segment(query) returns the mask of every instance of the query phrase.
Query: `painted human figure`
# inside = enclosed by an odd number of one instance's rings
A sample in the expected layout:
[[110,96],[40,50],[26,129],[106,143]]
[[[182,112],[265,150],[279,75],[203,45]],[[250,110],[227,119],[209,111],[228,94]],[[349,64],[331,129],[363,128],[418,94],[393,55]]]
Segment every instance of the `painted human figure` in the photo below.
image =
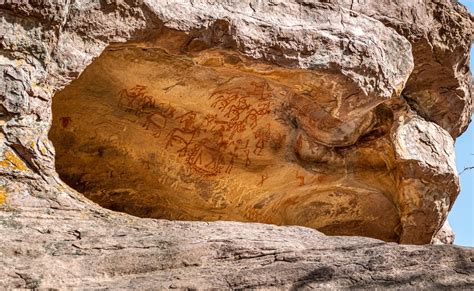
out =
[[187,153],[189,147],[193,141],[195,137],[199,135],[199,128],[194,126],[196,117],[196,113],[193,110],[175,118],[175,120],[180,122],[181,128],[174,128],[168,135],[168,140],[166,144],[165,148],[172,147],[177,143],[183,145],[177,151],[180,156],[185,156]]
[[236,121],[240,119],[240,114],[246,110],[250,108],[250,104],[247,101],[245,97],[240,97],[237,103],[238,104],[233,104],[230,106],[228,112],[223,116],[230,118],[231,121]]
[[175,110],[171,104],[165,105],[161,103],[156,110],[147,115],[146,120],[144,126],[147,130],[152,129],[155,137],[160,137],[162,131],[166,126],[169,119],[173,118]]

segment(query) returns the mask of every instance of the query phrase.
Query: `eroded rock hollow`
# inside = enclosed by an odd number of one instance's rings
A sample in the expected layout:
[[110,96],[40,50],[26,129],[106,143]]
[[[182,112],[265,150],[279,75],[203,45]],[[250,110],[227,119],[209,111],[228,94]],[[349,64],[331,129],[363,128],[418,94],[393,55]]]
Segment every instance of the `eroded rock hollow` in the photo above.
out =
[[[412,252],[434,251],[442,266],[425,258],[416,261],[432,271],[430,287],[472,286],[472,251],[448,247],[403,247],[365,238],[328,238],[320,234],[360,236],[407,244],[453,243],[445,219],[460,190],[454,159],[454,139],[466,129],[472,113],[472,79],[468,64],[473,31],[472,17],[462,5],[449,0],[435,1],[235,1],[86,1],[67,4],[0,3],[0,105],[0,189],[1,229],[4,239],[0,252],[13,256],[0,264],[8,286],[27,287],[76,287],[81,277],[91,278],[87,287],[150,287],[150,278],[159,278],[159,287],[305,287],[391,286],[390,280],[400,281],[393,286],[423,285],[423,278],[409,272],[393,277],[371,266],[373,252],[391,252],[397,269]],[[351,246],[343,251],[354,257],[355,264],[382,276],[366,278],[358,267],[338,268],[348,263],[338,258],[320,267],[319,249],[345,241]],[[261,279],[226,272],[247,266],[239,258],[258,258],[270,255],[274,260],[254,274],[264,274]],[[40,267],[51,262],[53,256],[62,274]],[[30,260],[33,270],[20,272],[17,267]],[[216,220],[266,223],[271,225],[225,222],[201,223]],[[139,219],[118,212],[145,218],[166,219],[171,221]],[[281,274],[274,280],[267,276],[276,270]],[[110,276],[120,279],[113,284],[106,280]],[[301,253],[310,253],[303,264]],[[191,265],[194,272],[180,272]],[[247,234],[259,241],[246,241]],[[149,262],[159,260],[160,268]],[[358,249],[371,248],[361,255]],[[411,273],[412,279],[399,282]],[[185,259],[184,251],[194,255]]]
[[338,73],[284,69],[249,60],[234,52],[222,50],[206,50],[190,54],[174,55],[159,48],[131,46],[109,47],[75,82],[53,98],[53,126],[49,135],[56,147],[56,165],[61,177],[74,188],[105,207],[144,217],[186,220],[232,220],[308,226],[333,234],[372,236],[390,241],[397,241],[400,234],[395,153],[389,136],[395,114],[376,96],[365,96],[351,79]]

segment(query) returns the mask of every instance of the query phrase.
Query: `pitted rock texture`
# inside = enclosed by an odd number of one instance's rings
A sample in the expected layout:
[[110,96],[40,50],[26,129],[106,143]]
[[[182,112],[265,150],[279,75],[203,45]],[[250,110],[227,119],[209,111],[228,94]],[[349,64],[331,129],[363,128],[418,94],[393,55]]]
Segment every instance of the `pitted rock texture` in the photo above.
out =
[[32,209],[26,215],[13,212],[1,212],[0,232],[10,234],[0,236],[0,251],[2,255],[0,262],[0,288],[54,288],[67,289],[71,288],[88,289],[102,288],[121,289],[233,289],[254,288],[295,290],[319,288],[369,288],[436,289],[440,288],[469,289],[474,287],[474,249],[445,245],[431,245],[421,246],[389,244],[373,239],[358,237],[329,237],[309,228],[228,222],[188,222],[142,219],[119,215],[103,210],[79,210],[57,205],[54,210]]
[[[312,227],[327,234],[364,236],[408,244],[439,243],[440,231],[460,189],[454,162],[454,139],[467,127],[472,111],[471,75],[468,67],[473,21],[466,9],[453,1],[296,1],[148,1],[83,1],[66,4],[24,2],[0,4],[0,138],[0,191],[2,254],[22,254],[1,262],[4,286],[31,287],[75,287],[86,282],[88,287],[146,287],[150,279],[165,284],[160,287],[302,287],[395,286],[446,287],[472,286],[472,250],[452,247],[406,247],[363,238],[328,238],[311,229],[225,222],[211,223],[139,219],[101,209],[74,190],[78,190],[102,206],[140,216],[173,220],[231,220]],[[238,256],[241,249],[255,258],[266,257],[270,248],[277,258],[289,248],[312,254],[307,259],[293,258],[256,269],[255,261],[226,262],[227,255]],[[393,265],[371,261],[359,264],[368,273],[362,277],[330,265],[345,266],[345,260],[356,262],[359,255],[383,261],[376,253],[392,253]],[[342,244],[341,260],[321,262],[321,248],[314,245]],[[367,254],[349,246],[356,242],[371,249]],[[227,272],[237,264],[247,271],[240,275]],[[186,250],[196,255],[177,265]],[[276,274],[280,275],[258,281],[255,274]],[[415,274],[409,265],[430,270]],[[199,280],[188,281],[189,267]],[[393,275],[392,268],[401,268],[407,272]],[[262,240],[249,242],[255,231]],[[426,258],[428,252],[436,253],[436,261]],[[148,244],[148,240],[164,241],[162,245]],[[58,270],[44,267],[54,262]],[[282,240],[275,246],[271,236]]]

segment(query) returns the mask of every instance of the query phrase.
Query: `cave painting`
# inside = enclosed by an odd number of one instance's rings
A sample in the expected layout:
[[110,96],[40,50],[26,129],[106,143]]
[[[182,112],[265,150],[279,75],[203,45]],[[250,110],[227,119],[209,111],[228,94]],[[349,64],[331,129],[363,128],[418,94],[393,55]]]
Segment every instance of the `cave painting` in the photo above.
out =
[[251,166],[253,157],[260,156],[269,146],[270,142],[274,149],[278,149],[286,136],[278,131],[272,132],[272,124],[264,119],[271,114],[271,104],[273,96],[273,90],[267,82],[263,81],[251,81],[249,86],[229,86],[225,88],[217,88],[208,97],[209,109],[206,113],[196,112],[173,104],[169,102],[160,102],[150,91],[147,86],[138,84],[133,87],[120,90],[118,98],[118,105],[121,109],[138,117],[138,122],[156,138],[164,142],[166,150],[171,150],[195,172],[203,176],[215,176],[221,174],[230,174],[238,161],[245,169]]

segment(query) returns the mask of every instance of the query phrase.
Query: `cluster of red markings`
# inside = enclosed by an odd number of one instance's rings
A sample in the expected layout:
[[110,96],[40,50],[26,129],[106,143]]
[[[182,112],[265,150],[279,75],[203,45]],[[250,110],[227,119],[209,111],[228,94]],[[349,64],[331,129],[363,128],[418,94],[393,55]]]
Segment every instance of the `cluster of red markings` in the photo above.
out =
[[268,144],[272,143],[274,147],[279,147],[284,139],[284,135],[273,132],[270,123],[263,121],[263,117],[271,113],[272,90],[266,81],[251,82],[250,86],[226,88],[214,91],[209,98],[211,113],[204,115],[194,111],[183,111],[168,103],[158,103],[154,96],[147,94],[147,88],[141,84],[129,89],[125,89],[120,92],[119,99],[119,106],[138,116],[144,128],[151,131],[156,138],[165,138],[165,148],[175,150],[179,157],[183,158],[194,171],[204,176],[215,176],[221,173],[231,173],[235,162],[240,159],[245,167],[249,167],[252,162],[252,156],[260,156]]

